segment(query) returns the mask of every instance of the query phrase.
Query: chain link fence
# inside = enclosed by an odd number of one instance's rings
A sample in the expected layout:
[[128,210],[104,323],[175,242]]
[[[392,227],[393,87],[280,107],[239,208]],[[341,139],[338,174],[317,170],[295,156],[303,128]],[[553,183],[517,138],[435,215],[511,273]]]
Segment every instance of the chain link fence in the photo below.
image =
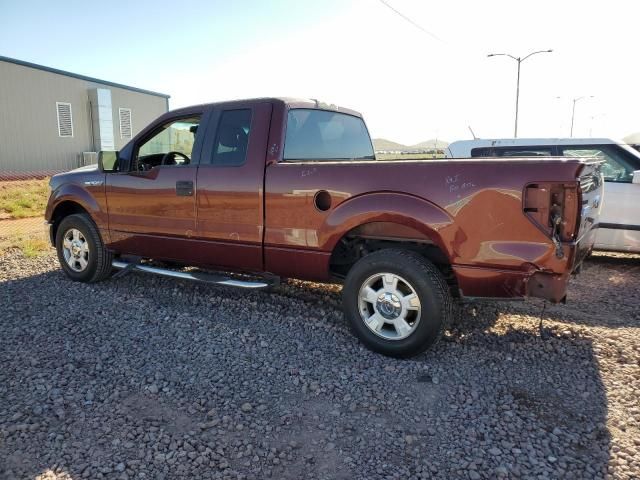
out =
[[49,243],[47,230],[44,220],[44,212],[49,194],[49,178],[60,171],[17,172],[11,171],[0,171],[0,256],[13,249],[21,249],[26,255],[34,256],[49,249]]

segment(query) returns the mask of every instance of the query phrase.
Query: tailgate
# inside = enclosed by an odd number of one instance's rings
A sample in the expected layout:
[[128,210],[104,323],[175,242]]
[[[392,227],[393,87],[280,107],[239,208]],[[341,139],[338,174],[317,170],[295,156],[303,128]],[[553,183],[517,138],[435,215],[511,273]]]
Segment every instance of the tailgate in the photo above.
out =
[[604,185],[601,169],[603,161],[584,161],[579,177],[579,190],[578,194],[579,218],[579,226],[576,238],[577,248],[574,266],[577,267],[593,247],[601,209]]

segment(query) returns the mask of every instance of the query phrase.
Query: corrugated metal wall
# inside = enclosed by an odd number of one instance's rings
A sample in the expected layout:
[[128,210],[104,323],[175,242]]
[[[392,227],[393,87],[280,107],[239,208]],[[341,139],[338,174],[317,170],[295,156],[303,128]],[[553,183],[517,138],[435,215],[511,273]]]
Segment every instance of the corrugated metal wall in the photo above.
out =
[[[78,167],[81,152],[94,150],[90,114],[89,89],[98,87],[111,89],[112,96],[115,148],[119,149],[130,140],[121,138],[118,111],[119,107],[132,109],[132,129],[134,135],[167,109],[166,98],[79,79],[7,62],[0,60],[0,172],[14,171],[21,172],[63,170]],[[68,102],[72,104],[73,127],[73,138],[60,138],[58,132],[56,102]]]
[[116,149],[120,150],[131,138],[121,138],[119,115],[119,108],[127,108],[131,109],[131,119],[132,131],[134,136],[149,124],[153,120],[167,111],[167,103],[165,98],[151,96],[116,88],[109,87],[112,91],[113,122],[114,130],[114,137]]

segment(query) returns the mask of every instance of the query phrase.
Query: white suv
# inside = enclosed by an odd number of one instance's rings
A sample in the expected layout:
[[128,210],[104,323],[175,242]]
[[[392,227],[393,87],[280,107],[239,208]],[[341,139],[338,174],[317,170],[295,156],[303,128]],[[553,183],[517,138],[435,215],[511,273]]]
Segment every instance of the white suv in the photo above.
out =
[[605,161],[602,170],[605,182],[605,190],[598,231],[594,248],[601,250],[636,252],[640,253],[640,152],[623,143],[604,138],[545,138],[521,139],[480,139],[454,142],[449,145],[446,155],[449,159],[483,157],[529,157],[542,156],[597,157]]

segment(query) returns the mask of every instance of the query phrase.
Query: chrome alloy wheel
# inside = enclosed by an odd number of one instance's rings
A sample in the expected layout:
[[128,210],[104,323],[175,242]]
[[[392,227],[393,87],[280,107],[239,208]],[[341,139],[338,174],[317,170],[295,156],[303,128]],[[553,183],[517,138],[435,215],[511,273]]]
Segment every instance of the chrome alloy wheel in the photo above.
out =
[[89,245],[85,237],[81,231],[75,228],[71,228],[65,232],[63,239],[63,255],[66,262],[71,269],[76,272],[82,272],[87,268],[88,264],[90,250],[89,249]]
[[415,290],[410,283],[398,275],[390,273],[379,273],[367,278],[360,289],[358,301],[360,316],[369,329],[377,335],[388,340],[401,340],[413,333],[419,323],[421,314],[421,304]]

